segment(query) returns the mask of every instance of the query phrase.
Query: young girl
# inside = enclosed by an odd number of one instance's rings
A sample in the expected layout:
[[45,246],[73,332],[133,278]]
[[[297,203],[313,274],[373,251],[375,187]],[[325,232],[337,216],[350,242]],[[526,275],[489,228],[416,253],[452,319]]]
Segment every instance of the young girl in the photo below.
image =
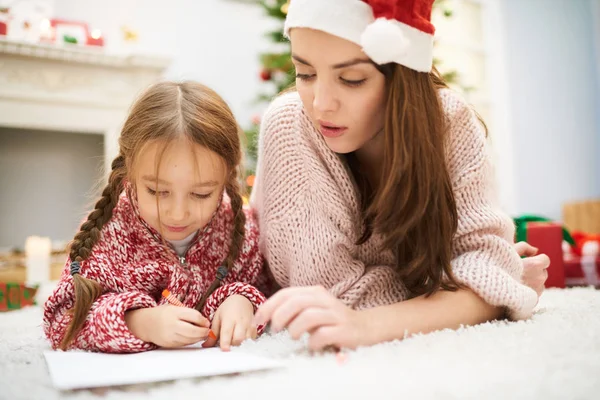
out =
[[293,0],[290,4],[284,30],[291,42],[292,58],[297,72],[296,91],[279,97],[271,105],[263,119],[259,144],[259,164],[251,203],[257,210],[261,232],[261,247],[275,281],[283,288],[261,307],[254,318],[257,323],[271,322],[273,330],[287,328],[294,338],[310,333],[310,347],[317,349],[329,345],[354,347],[402,338],[409,334],[480,323],[506,315],[517,320],[529,317],[538,299],[535,289],[544,283],[548,258],[533,259],[537,278],[522,284],[523,263],[513,245],[514,228],[510,219],[496,209],[489,194],[490,182],[485,129],[469,106],[456,94],[449,90],[432,65],[434,27],[430,21],[433,0]]
[[[201,84],[164,82],[152,86],[135,103],[121,133],[119,156],[113,161],[111,175],[101,197],[73,240],[68,261],[57,288],[45,304],[44,331],[54,348],[68,349],[75,348],[105,352],[137,352],[162,347],[179,347],[205,340],[204,346],[212,346],[219,336],[221,348],[226,350],[248,338],[254,338],[263,328],[251,324],[254,311],[264,300],[264,296],[253,286],[264,263],[258,249],[258,231],[251,215],[244,210],[237,174],[241,163],[240,130],[230,109],[216,93]],[[187,307],[171,306],[161,295],[166,288]]]

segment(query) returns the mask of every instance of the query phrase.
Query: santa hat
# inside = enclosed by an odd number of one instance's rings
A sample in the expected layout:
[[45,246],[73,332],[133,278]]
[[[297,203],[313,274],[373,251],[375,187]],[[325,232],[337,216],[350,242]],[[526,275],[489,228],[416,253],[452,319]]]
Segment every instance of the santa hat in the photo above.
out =
[[326,32],[360,45],[367,56],[377,64],[397,63],[420,72],[429,72],[432,67],[433,38],[436,28],[430,23],[433,0],[291,0],[284,28],[285,35],[289,38],[289,33],[292,28],[309,28]]

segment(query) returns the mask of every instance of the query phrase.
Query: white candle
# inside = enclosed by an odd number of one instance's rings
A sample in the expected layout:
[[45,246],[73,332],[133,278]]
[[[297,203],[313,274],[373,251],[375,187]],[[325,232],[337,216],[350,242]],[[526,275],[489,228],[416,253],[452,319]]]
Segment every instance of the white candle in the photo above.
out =
[[45,237],[31,236],[26,239],[25,249],[26,259],[26,283],[33,285],[47,283],[50,279],[51,247],[51,243],[50,238]]

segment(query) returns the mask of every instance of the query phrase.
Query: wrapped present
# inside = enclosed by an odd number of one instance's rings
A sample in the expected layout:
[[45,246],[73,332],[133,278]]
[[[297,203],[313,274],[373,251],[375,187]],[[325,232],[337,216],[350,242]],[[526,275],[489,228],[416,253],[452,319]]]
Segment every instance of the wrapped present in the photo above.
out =
[[596,235],[582,235],[578,232],[573,232],[574,245],[565,240],[564,229],[561,224],[550,222],[528,222],[526,228],[526,242],[539,249],[539,253],[546,254],[550,259],[550,266],[548,270],[548,278],[544,287],[556,287],[561,288],[573,286],[590,285],[600,287],[600,241]]
[[575,248],[564,248],[564,263],[566,280],[567,286],[590,285],[600,287],[600,235],[588,235],[578,232],[573,235],[576,237],[577,245]]
[[35,297],[38,290],[38,286],[30,286],[19,283],[0,283],[0,312],[20,309],[24,307],[34,305],[35,303]]
[[[518,217],[514,218],[515,228],[515,238],[516,242],[525,241],[529,241],[528,236],[528,228],[529,224],[544,223],[548,223],[557,224],[557,222],[550,219],[542,216],[525,214]],[[563,237],[563,240],[573,246],[575,245],[575,241],[568,230],[562,225],[560,225]]]
[[581,256],[573,255],[567,255],[564,260],[566,283],[567,286],[577,286],[586,285],[584,286],[592,285],[600,288],[600,257]]
[[564,288],[566,285],[566,281],[562,247],[564,236],[564,229],[560,224],[552,222],[527,222],[526,236],[525,240],[531,245],[537,248],[540,254],[546,254],[550,260],[550,265],[548,269],[548,279],[546,280],[545,287],[549,287]]
[[582,256],[584,255],[600,255],[600,234],[592,234],[580,231],[573,231],[573,237],[575,241],[575,245],[572,248],[576,255]]

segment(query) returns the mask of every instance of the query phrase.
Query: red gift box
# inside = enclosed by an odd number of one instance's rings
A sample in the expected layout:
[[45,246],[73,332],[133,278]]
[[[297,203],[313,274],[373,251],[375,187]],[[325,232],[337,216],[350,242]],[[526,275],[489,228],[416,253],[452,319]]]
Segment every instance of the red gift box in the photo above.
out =
[[539,249],[539,254],[546,254],[550,259],[550,265],[548,269],[548,278],[544,287],[553,287],[564,288],[566,284],[562,246],[563,236],[562,226],[560,224],[548,222],[529,222],[527,225],[527,242],[531,245]]
[[538,248],[540,253],[546,254],[550,259],[550,266],[548,269],[548,278],[544,287],[554,287],[563,288],[569,286],[593,285],[600,288],[600,256],[594,255],[589,255],[579,256],[569,252],[563,252],[563,238],[562,227],[559,223],[545,222],[531,222],[527,224],[527,242],[533,246]]

